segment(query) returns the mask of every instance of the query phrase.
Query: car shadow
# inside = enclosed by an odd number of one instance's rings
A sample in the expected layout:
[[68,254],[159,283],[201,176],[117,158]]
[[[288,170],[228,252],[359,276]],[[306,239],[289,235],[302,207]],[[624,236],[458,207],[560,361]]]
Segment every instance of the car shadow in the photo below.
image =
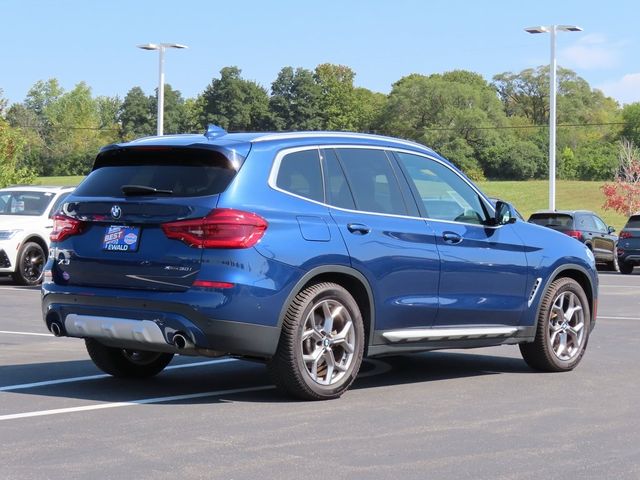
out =
[[[266,367],[260,363],[241,360],[184,368],[167,369],[156,377],[142,380],[120,379],[104,375],[93,366],[92,362],[83,360],[22,365],[0,366],[0,378],[4,379],[0,388],[0,393],[5,399],[2,414],[7,413],[4,408],[11,408],[6,399],[6,394],[30,395],[104,402],[133,402],[151,398],[176,397],[208,392],[212,394],[197,398],[174,399],[170,403],[187,404],[206,404],[232,401],[247,402],[296,402],[292,398],[273,388],[268,388],[271,384]],[[359,376],[350,390],[357,390],[404,384],[428,383],[460,378],[511,373],[535,373],[520,358],[455,352],[430,352],[424,353],[364,360]],[[50,382],[60,379],[85,376],[98,377],[71,382],[33,386],[27,385],[37,382]],[[172,365],[203,362],[201,358],[191,360],[179,356]],[[27,387],[11,388],[26,383]],[[152,403],[164,403],[160,400]]]

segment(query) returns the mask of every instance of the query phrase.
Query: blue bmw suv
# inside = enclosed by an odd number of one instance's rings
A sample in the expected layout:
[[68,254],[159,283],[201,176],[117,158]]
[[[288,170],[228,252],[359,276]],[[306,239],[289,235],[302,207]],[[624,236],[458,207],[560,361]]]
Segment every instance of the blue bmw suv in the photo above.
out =
[[265,361],[276,385],[296,397],[315,400],[339,397],[355,380],[363,358],[439,349],[518,344],[525,361],[536,370],[568,371],[580,363],[596,319],[598,282],[593,255],[584,245],[565,235],[518,219],[509,203],[493,203],[457,169],[431,149],[415,143],[387,137],[334,132],[231,133],[212,126],[205,134],[150,137],[102,148],[89,175],[66,200],[55,222],[42,290],[42,314],[47,327],[54,335],[84,338],[89,356],[100,369],[114,376],[143,378],[159,374],[175,354],[213,356],[229,355]]

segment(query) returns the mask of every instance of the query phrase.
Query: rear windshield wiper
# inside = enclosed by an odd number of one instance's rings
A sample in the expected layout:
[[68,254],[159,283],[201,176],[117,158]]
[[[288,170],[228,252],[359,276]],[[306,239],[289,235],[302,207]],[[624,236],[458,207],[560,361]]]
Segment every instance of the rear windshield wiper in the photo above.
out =
[[174,190],[158,189],[153,187],[141,185],[122,185],[121,190],[124,194],[128,196],[141,195],[151,195],[155,194],[172,195]]

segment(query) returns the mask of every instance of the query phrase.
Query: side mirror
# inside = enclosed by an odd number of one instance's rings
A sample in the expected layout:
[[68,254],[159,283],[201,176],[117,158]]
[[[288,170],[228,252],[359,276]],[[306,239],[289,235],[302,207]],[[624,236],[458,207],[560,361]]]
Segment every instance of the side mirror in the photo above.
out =
[[500,201],[496,202],[495,210],[494,225],[503,225],[508,224],[515,223],[517,219],[517,214],[516,216],[515,210],[512,205],[506,202]]
[[614,227],[610,226],[608,228],[608,233],[610,234],[616,231],[616,229]]

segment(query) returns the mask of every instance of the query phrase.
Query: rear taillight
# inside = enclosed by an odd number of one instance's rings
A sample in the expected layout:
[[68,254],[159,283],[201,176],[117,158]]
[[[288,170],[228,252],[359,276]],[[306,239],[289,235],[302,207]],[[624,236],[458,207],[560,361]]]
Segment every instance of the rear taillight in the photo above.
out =
[[267,221],[255,214],[233,209],[215,209],[210,214],[203,218],[166,223],[161,225],[163,231],[168,238],[179,240],[193,248],[248,248],[254,246],[262,237],[268,225]]
[[625,231],[624,230],[620,232],[619,237],[621,239],[633,238],[631,237],[633,236],[631,232]]
[[50,234],[50,240],[53,242],[59,242],[70,236],[76,235],[81,233],[84,227],[84,223],[76,219],[60,214],[56,214],[53,218],[53,229]]
[[567,235],[571,237],[581,241],[582,239],[582,233],[579,231],[574,230],[570,230],[565,232]]

